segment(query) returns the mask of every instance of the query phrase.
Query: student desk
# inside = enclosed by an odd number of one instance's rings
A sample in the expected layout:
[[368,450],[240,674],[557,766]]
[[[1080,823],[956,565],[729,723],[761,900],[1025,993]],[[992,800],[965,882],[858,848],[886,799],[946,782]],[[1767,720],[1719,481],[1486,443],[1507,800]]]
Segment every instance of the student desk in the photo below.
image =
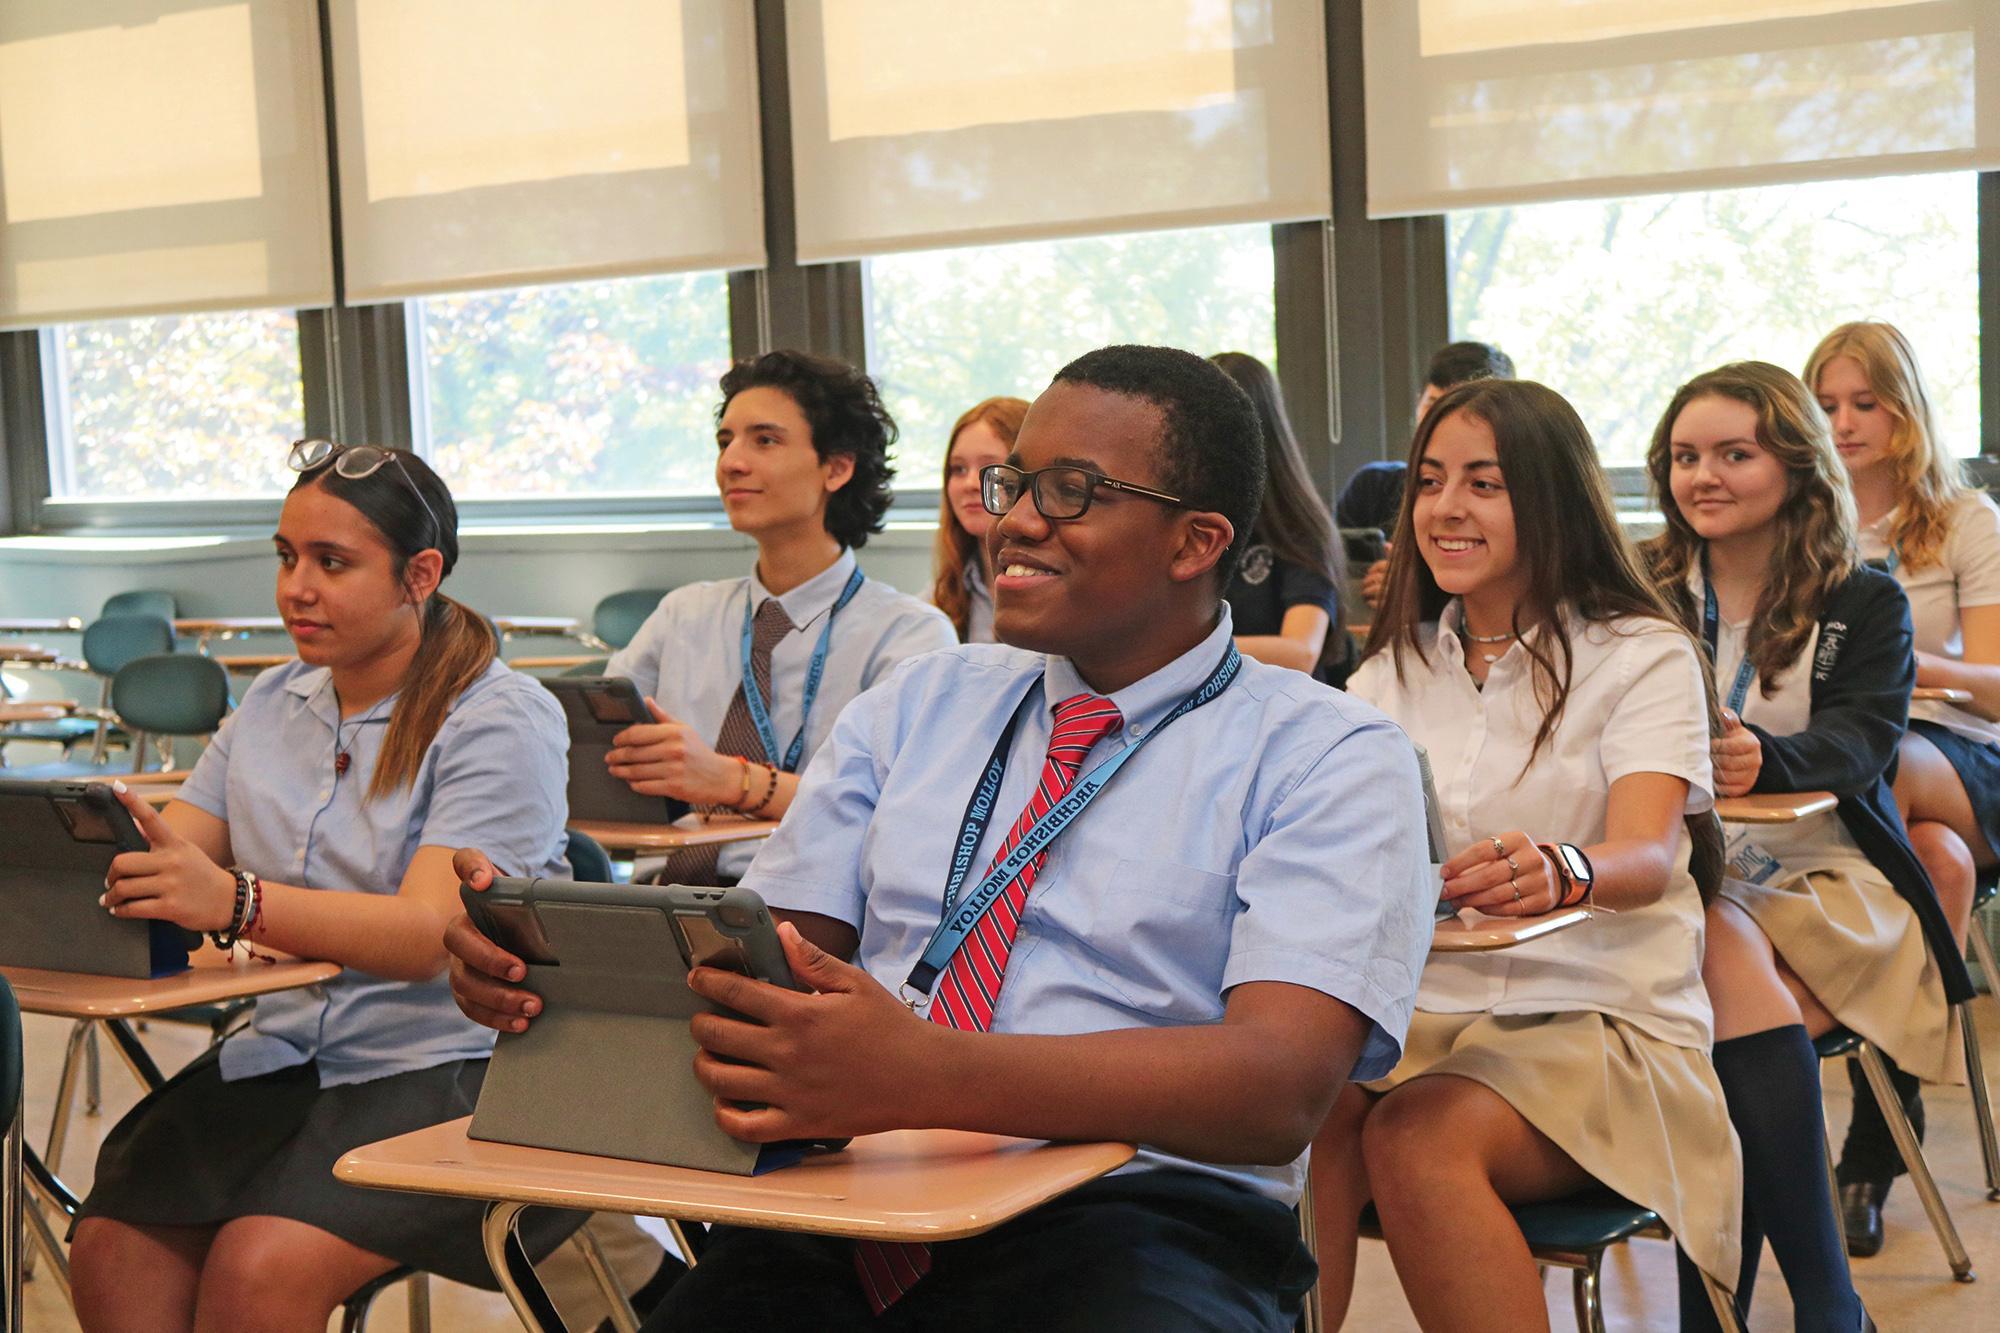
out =
[[1936,701],[1957,704],[1969,703],[1973,697],[1971,692],[1963,689],[1944,687],[1917,687],[1912,690],[1911,697],[1912,701]]
[[251,617],[212,617],[178,618],[173,623],[177,633],[197,636],[197,652],[207,655],[211,639],[227,639],[261,633],[284,633],[284,621],[278,616],[255,616]]
[[1578,906],[1532,916],[1518,917],[1491,916],[1469,909],[1435,924],[1431,953],[1479,952],[1506,949],[1576,926],[1590,919],[1592,910]]
[[672,851],[690,847],[731,843],[766,838],[779,827],[777,820],[742,820],[717,816],[705,818],[698,824],[661,824],[574,820],[567,827],[591,837],[615,857]]
[[214,656],[214,660],[228,671],[235,673],[255,674],[264,670],[284,665],[295,660],[295,653],[272,653],[268,654],[239,654]]
[[[349,1184],[488,1201],[483,1237],[496,1277],[528,1330],[541,1330],[522,1289],[537,1279],[508,1243],[522,1209],[534,1205],[656,1216],[679,1222],[721,1223],[887,1241],[943,1242],[983,1233],[1132,1160],[1134,1147],[1120,1143],[1057,1144],[950,1130],[901,1130],[855,1138],[850,1148],[760,1176],[745,1177],[469,1139],[469,1116],[356,1149],[335,1164],[335,1177]],[[614,1327],[629,1328],[636,1323],[629,1306],[613,1312]]]
[[565,670],[593,663],[604,663],[607,659],[603,653],[588,654],[520,657],[505,660],[505,664],[514,669],[523,671],[560,669]]
[[47,700],[43,701],[0,701],[0,724],[56,720],[68,716],[78,706],[75,700]]
[[504,641],[516,636],[572,637],[578,632],[580,622],[574,617],[515,615],[497,615],[492,618]]
[[44,649],[37,645],[0,643],[0,665],[11,665],[56,670],[88,671],[88,666],[83,662],[65,658],[51,650]]
[[85,626],[79,617],[39,618],[0,617],[0,633],[79,633]]
[[[70,1039],[72,1056],[78,1052],[89,1023],[102,1024],[113,1045],[148,1092],[157,1089],[166,1079],[127,1022],[153,1013],[217,1003],[316,984],[335,976],[341,969],[336,964],[298,960],[264,963],[245,957],[222,958],[211,949],[195,953],[193,966],[177,975],[147,980],[9,966],[0,968],[16,995],[22,1012],[77,1020]],[[73,1219],[80,1203],[32,1147],[23,1153],[25,1175],[32,1193]],[[54,1233],[38,1206],[26,1208],[31,1239],[41,1246],[67,1298],[68,1270]],[[51,1163],[59,1159],[74,1088],[70,1083],[61,1089],[49,1146]]]
[[1715,803],[1716,814],[1724,823],[1763,824],[1792,823],[1836,808],[1837,798],[1829,792],[1803,792],[1799,793],[1770,793],[1718,798]]

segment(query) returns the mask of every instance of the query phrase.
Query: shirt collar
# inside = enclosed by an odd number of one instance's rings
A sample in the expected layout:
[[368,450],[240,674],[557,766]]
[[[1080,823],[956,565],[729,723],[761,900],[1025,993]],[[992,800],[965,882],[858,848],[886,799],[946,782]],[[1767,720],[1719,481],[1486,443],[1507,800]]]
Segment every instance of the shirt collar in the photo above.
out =
[[[1232,620],[1228,603],[1222,603],[1217,625],[1199,644],[1155,672],[1108,696],[1124,718],[1123,734],[1128,742],[1139,740],[1187,696],[1200,687],[1221,661],[1225,644],[1232,636]],[[1043,696],[1049,709],[1066,698],[1095,692],[1081,678],[1071,661],[1064,657],[1048,656]]]
[[[840,596],[856,567],[856,558],[852,550],[844,548],[838,558],[828,568],[777,598],[796,631],[804,630],[829,611]],[[753,567],[749,580],[751,604],[753,610],[772,594],[765,588]]]
[[401,691],[393,692],[357,718],[341,718],[337,693],[332,686],[330,668],[316,667],[300,672],[283,686],[286,692],[304,700],[308,711],[331,728],[338,728],[349,723],[386,722],[392,714],[394,700]]
[[987,592],[981,561],[975,558],[965,564],[963,574],[963,583],[968,592],[976,596],[986,596]]

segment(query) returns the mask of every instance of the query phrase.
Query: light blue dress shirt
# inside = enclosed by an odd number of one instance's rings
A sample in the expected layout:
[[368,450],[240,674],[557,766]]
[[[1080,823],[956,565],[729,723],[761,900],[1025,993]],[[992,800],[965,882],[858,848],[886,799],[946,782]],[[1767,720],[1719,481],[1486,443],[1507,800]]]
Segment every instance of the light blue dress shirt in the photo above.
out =
[[[334,892],[396,894],[416,850],[424,846],[479,847],[507,874],[569,878],[564,848],[567,733],[560,706],[540,683],[496,661],[456,699],[410,787],[373,800],[365,798],[396,696],[343,721],[329,671],[296,662],[262,672],[202,756],[178,798],[227,822],[231,850],[239,865],[275,882]],[[321,1086],[355,1083],[490,1053],[495,1035],[458,1012],[444,975],[422,983],[387,980],[349,967],[327,983],[259,997],[250,1027],[224,1043],[220,1063],[224,1080],[248,1078],[317,1059]],[[345,748],[352,758],[345,774],[336,774],[336,755]]]
[[[1376,710],[1293,671],[1248,661],[1226,692],[1175,722],[1122,770],[1054,844],[1029,894],[994,1016],[994,1032],[1056,1034],[1219,1023],[1232,986],[1274,980],[1312,988],[1348,1003],[1371,1024],[1353,1078],[1379,1077],[1396,1064],[1432,931],[1423,804],[1414,751],[1404,734]],[[1024,712],[974,875],[988,867],[1043,770],[1055,702],[1088,690],[1069,661],[997,645],[965,645],[910,662],[847,708],[810,768],[783,825],[758,854],[744,881],[774,908],[821,913],[859,928],[859,964],[893,992],[905,979],[939,920],[952,843],[976,781],[1015,707],[1032,691],[1037,702]],[[1085,758],[1085,771],[1155,726],[1216,667],[1232,634],[1228,612],[1200,646],[1112,697],[1127,723]],[[1303,1185],[1304,1157],[1282,1167],[1204,1164],[1142,1148],[1135,1169],[1170,1167],[1216,1175],[1290,1204]]]
[[[753,573],[747,577],[690,584],[669,592],[628,645],[609,660],[605,674],[630,679],[675,719],[690,726],[713,745],[742,678],[741,628],[746,604],[753,610],[771,595]],[[842,708],[906,658],[956,643],[951,622],[932,606],[869,578],[835,618],[824,673],[807,728],[800,764],[807,764],[831,731]],[[777,598],[795,627],[773,647],[770,710],[772,730],[783,748],[799,730],[806,674],[825,621],[857,565],[851,549],[820,573]],[[723,847],[718,868],[724,877],[740,877],[755,851],[754,845],[736,844]]]

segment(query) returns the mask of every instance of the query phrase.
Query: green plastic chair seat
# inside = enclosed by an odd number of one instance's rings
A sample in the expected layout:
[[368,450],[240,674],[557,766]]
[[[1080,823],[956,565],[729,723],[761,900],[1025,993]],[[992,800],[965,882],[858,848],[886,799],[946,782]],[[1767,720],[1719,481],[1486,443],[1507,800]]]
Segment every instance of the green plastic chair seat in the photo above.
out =
[[1857,1051],[1863,1040],[1859,1035],[1846,1028],[1836,1028],[1815,1039],[1813,1043],[1816,1054],[1823,1060],[1851,1055]]
[[[1512,1206],[1511,1211],[1531,1250],[1587,1253],[1608,1248],[1663,1227],[1660,1215],[1605,1190],[1594,1190],[1562,1200]],[[1362,1211],[1360,1226],[1363,1235],[1380,1236],[1380,1222],[1372,1204]]]

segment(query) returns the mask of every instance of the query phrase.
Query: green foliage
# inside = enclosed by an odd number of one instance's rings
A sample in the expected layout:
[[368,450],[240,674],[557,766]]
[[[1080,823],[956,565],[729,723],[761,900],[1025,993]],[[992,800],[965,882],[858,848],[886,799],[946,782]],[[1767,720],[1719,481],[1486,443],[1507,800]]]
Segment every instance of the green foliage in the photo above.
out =
[[1958,173],[1482,210],[1450,215],[1451,326],[1455,335],[1494,342],[1513,356],[1522,375],[1545,382],[1569,398],[1592,431],[1608,465],[1638,466],[1661,410],[1680,383],[1731,359],[1762,359],[1799,372],[1817,339],[1837,324],[1854,319],[1887,319],[1910,336],[1922,360],[1947,446],[1964,455],[1980,449],[1976,176]]
[[938,486],[949,428],[963,411],[986,397],[1008,394],[1032,400],[1060,367],[1084,351],[1119,342],[1168,344],[1205,354],[1236,349],[1275,363],[1274,281],[1269,227],[1256,225],[1021,244],[902,255],[871,260],[867,267],[870,363],[902,432],[897,454],[900,486],[913,491]]

